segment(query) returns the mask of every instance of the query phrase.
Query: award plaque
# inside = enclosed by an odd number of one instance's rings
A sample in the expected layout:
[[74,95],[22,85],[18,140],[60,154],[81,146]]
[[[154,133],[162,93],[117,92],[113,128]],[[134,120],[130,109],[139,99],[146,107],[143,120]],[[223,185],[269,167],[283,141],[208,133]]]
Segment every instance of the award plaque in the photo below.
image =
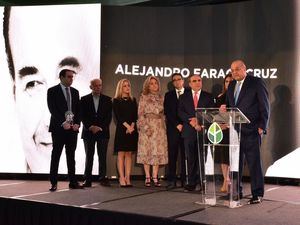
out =
[[70,125],[74,125],[73,124],[74,115],[72,111],[67,111],[66,110],[65,115],[66,122],[70,124]]

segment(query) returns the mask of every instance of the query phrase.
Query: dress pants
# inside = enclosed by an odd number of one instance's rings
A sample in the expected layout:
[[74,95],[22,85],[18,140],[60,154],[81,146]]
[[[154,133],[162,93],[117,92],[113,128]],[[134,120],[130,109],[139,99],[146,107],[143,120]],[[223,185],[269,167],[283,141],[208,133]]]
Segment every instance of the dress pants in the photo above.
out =
[[177,129],[173,129],[169,128],[167,131],[168,145],[168,156],[169,158],[168,163],[168,167],[167,178],[169,182],[176,182],[177,178],[176,171],[178,155],[178,154],[180,150],[180,174],[181,182],[184,183],[186,178],[186,174],[185,169],[186,169],[185,164],[185,159],[184,142],[183,138],[182,138],[180,133]]
[[65,131],[63,132],[58,132],[60,133],[52,132],[52,134],[53,148],[51,156],[50,171],[50,181],[52,185],[56,185],[57,183],[57,179],[59,163],[62,151],[64,146],[65,146],[65,150],[66,154],[67,164],[69,180],[71,184],[77,183],[77,181],[75,175],[75,152],[77,145],[77,132],[69,131]]
[[[205,178],[204,169],[204,160],[203,151],[203,147],[202,143],[203,142],[199,143],[200,156],[198,153],[198,145],[197,138],[191,138],[187,137],[189,138],[184,138],[184,143],[186,156],[187,160],[188,174],[187,185],[191,186],[195,186],[198,182],[202,186],[203,186],[203,182]],[[202,136],[198,139],[202,141]],[[200,159],[200,164],[199,162]],[[200,170],[198,169],[201,168]]]
[[85,167],[85,171],[84,176],[85,174],[85,179],[88,183],[92,181],[92,172],[93,164],[95,149],[95,145],[97,146],[97,150],[99,167],[99,180],[104,179],[106,175],[106,159],[108,143],[109,139],[84,139],[84,143],[86,155]]
[[246,134],[242,134],[241,136],[240,151],[240,157],[239,172],[240,176],[239,183],[239,187],[240,193],[244,193],[242,191],[242,179],[244,163],[245,158],[249,169],[251,182],[251,188],[252,196],[255,197],[259,197],[257,196],[263,197],[264,193],[264,176],[263,176],[261,160],[260,154],[261,136],[257,133],[259,132],[252,132],[254,133]]

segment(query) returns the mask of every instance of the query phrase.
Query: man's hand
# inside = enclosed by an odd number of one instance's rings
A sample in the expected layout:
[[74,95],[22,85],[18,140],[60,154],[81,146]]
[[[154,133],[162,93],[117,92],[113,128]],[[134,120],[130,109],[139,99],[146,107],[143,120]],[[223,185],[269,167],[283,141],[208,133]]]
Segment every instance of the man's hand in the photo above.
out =
[[73,131],[79,131],[79,129],[80,125],[76,124],[75,123],[72,127]]
[[89,130],[94,134],[95,134],[100,131],[102,131],[102,128],[101,127],[92,125],[93,126],[90,126]]
[[182,133],[183,125],[182,124],[178,124],[176,127],[180,133],[181,131]]
[[196,117],[191,118],[188,120],[190,120],[189,124],[193,127],[195,127],[197,125],[197,121]]
[[197,124],[195,127],[194,127],[196,131],[201,131],[203,127],[203,126]]
[[195,127],[193,128],[197,131],[201,131],[203,127],[202,125],[198,124],[197,118],[195,117],[191,118],[190,117],[190,122],[189,122],[192,127]]
[[71,126],[69,122],[65,121],[62,125],[64,129],[64,130],[68,130],[71,129]]
[[259,135],[263,135],[264,131],[263,129],[259,128],[258,127],[258,131]]

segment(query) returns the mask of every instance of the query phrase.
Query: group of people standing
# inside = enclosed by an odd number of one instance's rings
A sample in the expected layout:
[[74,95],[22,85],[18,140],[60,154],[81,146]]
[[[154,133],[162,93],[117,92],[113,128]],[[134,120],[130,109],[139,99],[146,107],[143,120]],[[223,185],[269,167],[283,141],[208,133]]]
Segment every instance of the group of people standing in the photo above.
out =
[[[167,188],[174,188],[177,184],[177,158],[180,153],[180,174],[181,184],[186,190],[191,191],[195,190],[197,184],[204,188],[199,179],[199,174],[204,174],[204,165],[199,165],[198,159],[205,156],[202,154],[198,155],[198,148],[202,148],[201,143],[197,142],[197,133],[201,136],[203,127],[195,116],[195,108],[206,108],[219,107],[222,112],[228,107],[240,107],[241,111],[251,120],[250,125],[242,126],[240,170],[242,170],[244,155],[250,168],[252,194],[254,203],[260,202],[263,195],[263,179],[259,151],[260,147],[261,135],[266,129],[269,113],[268,95],[264,84],[260,79],[250,76],[246,76],[246,67],[240,59],[232,63],[231,67],[232,75],[226,76],[223,91],[217,99],[217,105],[211,94],[202,90],[202,78],[198,75],[191,75],[188,80],[188,87],[184,87],[184,80],[180,73],[173,74],[171,78],[174,89],[168,92],[163,96],[160,91],[161,87],[158,77],[148,76],[143,84],[143,88],[138,103],[131,93],[131,85],[129,79],[123,79],[118,82],[114,98],[107,97],[101,93],[102,85],[101,79],[93,79],[90,86],[92,93],[79,99],[79,92],[71,86],[75,71],[63,69],[59,74],[61,83],[49,89],[47,97],[49,110],[51,114],[50,131],[52,135],[53,145],[50,173],[51,191],[55,191],[57,187],[57,174],[59,161],[64,145],[66,150],[68,171],[70,181],[69,188],[92,187],[92,174],[93,160],[96,144],[99,158],[99,178],[100,184],[108,186],[110,181],[106,178],[106,155],[109,138],[109,128],[113,111],[116,121],[116,129],[114,143],[114,150],[117,154],[117,164],[120,187],[132,187],[130,178],[132,162],[132,153],[137,151],[137,163],[143,164],[145,175],[145,186],[149,188],[152,184],[157,187],[161,186],[158,176],[159,166],[168,164],[167,171],[168,184]],[[75,176],[75,162],[74,158],[80,121],[83,125],[82,135],[86,153],[85,180],[82,186],[78,183]],[[220,154],[218,159],[222,165],[224,180],[222,190],[227,191],[229,177],[228,152]],[[244,88],[239,87],[240,96],[236,104],[234,100],[236,92],[236,83],[241,81]],[[243,92],[245,97],[241,97]],[[250,142],[252,147],[248,147]]]

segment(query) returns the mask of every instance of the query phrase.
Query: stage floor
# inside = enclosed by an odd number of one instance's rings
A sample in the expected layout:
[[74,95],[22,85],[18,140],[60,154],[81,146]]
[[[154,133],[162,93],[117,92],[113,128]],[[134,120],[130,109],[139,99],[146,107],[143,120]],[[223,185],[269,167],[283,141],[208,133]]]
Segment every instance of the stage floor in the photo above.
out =
[[0,198],[6,200],[20,200],[32,203],[43,203],[47,204],[95,210],[100,212],[104,210],[119,213],[123,213],[134,216],[140,215],[153,217],[168,221],[173,221],[183,224],[241,224],[246,225],[265,224],[280,225],[299,224],[300,218],[300,190],[299,186],[265,185],[265,196],[262,204],[254,205],[248,205],[246,204],[250,197],[250,184],[244,184],[245,190],[245,196],[241,201],[243,207],[232,209],[222,206],[207,206],[194,203],[201,200],[201,196],[199,191],[191,192],[186,192],[181,188],[177,188],[172,190],[168,190],[164,187],[154,188],[156,187],[147,188],[143,186],[143,181],[133,181],[133,188],[120,188],[117,181],[111,181],[112,187],[105,187],[101,186],[97,183],[93,183],[93,187],[80,190],[68,190],[68,182],[62,181],[58,182],[58,190],[52,193],[48,191],[49,187],[49,181],[9,180],[0,180]]

